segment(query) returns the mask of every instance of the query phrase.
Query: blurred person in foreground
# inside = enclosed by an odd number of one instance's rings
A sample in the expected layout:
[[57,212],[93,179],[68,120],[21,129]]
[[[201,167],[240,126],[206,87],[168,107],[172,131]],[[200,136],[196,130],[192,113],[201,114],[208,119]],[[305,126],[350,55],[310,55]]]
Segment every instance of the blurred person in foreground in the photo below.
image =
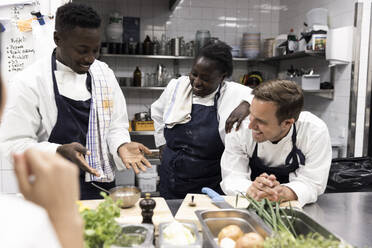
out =
[[[83,248],[83,222],[80,216],[76,202],[79,196],[78,168],[70,162],[58,155],[53,155],[38,151],[35,149],[30,149],[23,153],[13,156],[15,173],[17,178],[20,191],[26,200],[16,196],[6,195],[0,193],[0,225],[1,247],[22,248]],[[5,88],[2,83],[0,74],[0,118],[2,114],[5,101]]]

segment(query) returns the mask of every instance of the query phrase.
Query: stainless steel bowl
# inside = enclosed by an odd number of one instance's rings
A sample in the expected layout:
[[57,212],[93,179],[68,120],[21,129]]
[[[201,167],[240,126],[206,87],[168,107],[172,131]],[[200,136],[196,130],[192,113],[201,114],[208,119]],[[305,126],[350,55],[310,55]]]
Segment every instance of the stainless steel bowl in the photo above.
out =
[[123,203],[119,206],[122,208],[129,208],[135,205],[139,199],[141,194],[141,190],[138,188],[134,186],[118,186],[109,190],[110,194],[110,195],[114,201],[121,200],[122,202]]

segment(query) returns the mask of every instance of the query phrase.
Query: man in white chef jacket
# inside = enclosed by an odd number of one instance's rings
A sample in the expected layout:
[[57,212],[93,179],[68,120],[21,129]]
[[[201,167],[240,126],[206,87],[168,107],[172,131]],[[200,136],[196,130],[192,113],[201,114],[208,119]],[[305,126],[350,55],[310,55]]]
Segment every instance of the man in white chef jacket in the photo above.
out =
[[31,146],[47,152],[58,153],[73,162],[80,167],[80,177],[81,199],[93,199],[100,198],[100,191],[91,185],[92,181],[104,188],[109,189],[115,186],[115,165],[120,169],[132,167],[137,172],[151,166],[142,154],[151,152],[141,144],[130,141],[128,119],[125,99],[112,70],[104,63],[96,59],[98,57],[101,41],[101,19],[95,10],[82,4],[68,3],[58,8],[56,15],[56,20],[54,40],[57,47],[52,54],[39,60],[21,72],[10,82],[9,99],[4,115],[0,131],[0,142],[2,143],[3,155],[8,155],[13,152],[22,152]]
[[233,131],[225,137],[225,149],[221,161],[222,178],[221,187],[226,194],[231,195],[243,192],[258,200],[264,198],[274,201],[283,201],[298,200],[301,206],[316,201],[318,196],[323,193],[326,187],[332,156],[332,152],[330,138],[326,124],[310,112],[301,112],[303,106],[304,98],[302,91],[295,82],[284,80],[273,80],[264,83],[255,88],[252,93],[254,97],[251,104],[249,120],[245,120],[238,131]]

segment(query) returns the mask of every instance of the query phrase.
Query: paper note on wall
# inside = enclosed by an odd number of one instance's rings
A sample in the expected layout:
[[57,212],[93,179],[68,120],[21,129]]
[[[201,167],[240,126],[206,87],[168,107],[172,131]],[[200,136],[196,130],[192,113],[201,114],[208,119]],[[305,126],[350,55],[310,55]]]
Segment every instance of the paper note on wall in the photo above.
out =
[[2,75],[6,82],[16,73],[24,69],[28,65],[33,62],[34,52],[34,48],[32,40],[32,33],[30,32],[25,33],[20,31],[13,27],[10,31],[2,33],[1,45],[2,57],[1,61],[2,67]]

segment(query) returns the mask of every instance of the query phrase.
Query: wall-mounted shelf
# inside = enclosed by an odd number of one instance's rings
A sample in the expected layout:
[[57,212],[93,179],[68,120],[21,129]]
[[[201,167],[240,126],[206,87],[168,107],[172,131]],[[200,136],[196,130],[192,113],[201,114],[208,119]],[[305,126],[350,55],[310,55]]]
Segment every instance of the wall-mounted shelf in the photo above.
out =
[[334,96],[334,90],[332,89],[322,89],[320,90],[304,90],[302,91],[306,94],[310,94],[318,96],[324,98],[332,100]]
[[179,56],[161,55],[140,55],[122,54],[101,54],[100,56],[104,58],[107,57],[125,58],[129,58],[148,59],[160,59],[177,60],[190,60],[194,59],[194,57],[186,56]]
[[124,90],[128,90],[143,91],[162,91],[166,88],[164,87],[133,87],[135,86],[131,87],[125,87],[121,86],[121,89]]
[[[250,59],[252,58],[238,57],[233,57],[233,61],[252,62],[264,62],[279,61],[291,59],[301,58],[310,56],[323,58],[325,57],[325,53],[323,52],[311,51],[303,51],[299,52],[293,53],[290,54],[272,57],[266,58],[256,58]],[[141,55],[119,54],[101,54],[100,56],[103,58],[107,57],[126,58],[150,59],[154,59],[177,60],[190,60],[194,59],[194,57],[186,56],[180,56],[158,55]]]
[[132,131],[131,130],[130,135],[154,135],[154,131]]

